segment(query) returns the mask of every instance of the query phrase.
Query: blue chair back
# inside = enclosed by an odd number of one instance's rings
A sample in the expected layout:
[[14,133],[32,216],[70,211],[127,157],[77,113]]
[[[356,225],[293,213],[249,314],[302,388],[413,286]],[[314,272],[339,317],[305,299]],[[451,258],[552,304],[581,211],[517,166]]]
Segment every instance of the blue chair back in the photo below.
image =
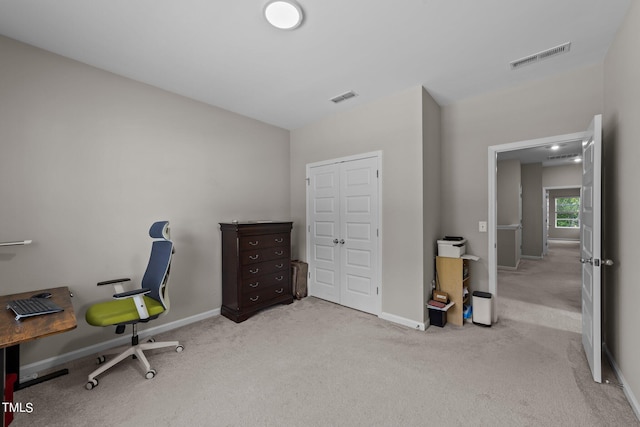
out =
[[153,224],[150,228],[149,235],[156,240],[152,244],[151,254],[148,265],[142,280],[141,287],[150,289],[151,291],[148,296],[158,301],[164,306],[165,310],[169,310],[169,304],[168,293],[166,288],[168,283],[172,256],[174,252],[173,243],[170,239],[169,225],[169,221],[160,221]]

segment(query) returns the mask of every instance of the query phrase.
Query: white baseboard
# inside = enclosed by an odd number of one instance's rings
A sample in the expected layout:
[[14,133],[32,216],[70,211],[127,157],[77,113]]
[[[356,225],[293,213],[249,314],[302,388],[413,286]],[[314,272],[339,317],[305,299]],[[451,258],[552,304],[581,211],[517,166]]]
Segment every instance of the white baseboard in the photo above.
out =
[[639,421],[640,419],[640,405],[638,401],[625,379],[611,354],[608,349],[606,345],[603,346],[604,351],[612,367],[622,386],[623,391],[633,410]]
[[[107,341],[82,348],[20,367],[20,381],[27,381],[38,377],[38,372],[56,367],[65,363],[88,356],[95,354],[96,355],[103,351],[119,346],[127,344],[131,342],[131,335],[124,335]],[[142,338],[154,335],[159,334],[209,318],[220,315],[221,311],[218,307],[217,309],[212,310],[147,329],[139,332],[139,337]]]
[[426,330],[426,326],[424,322],[419,322],[388,313],[382,312],[379,317],[384,320],[399,324],[414,329],[424,331]]

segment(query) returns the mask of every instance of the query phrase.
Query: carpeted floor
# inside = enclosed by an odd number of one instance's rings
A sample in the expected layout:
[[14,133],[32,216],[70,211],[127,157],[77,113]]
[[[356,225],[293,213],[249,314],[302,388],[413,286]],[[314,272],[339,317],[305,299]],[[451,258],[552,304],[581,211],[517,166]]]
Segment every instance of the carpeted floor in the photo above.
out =
[[[489,328],[475,325],[432,327],[423,333],[311,297],[287,306],[274,307],[238,325],[220,316],[157,336],[158,340],[180,339],[186,350],[179,354],[170,349],[155,351],[149,358],[158,375],[146,381],[137,363],[124,363],[100,377],[100,385],[92,391],[85,390],[86,376],[94,367],[94,358],[81,359],[69,365],[71,374],[15,393],[15,401],[33,404],[33,414],[17,414],[13,426],[449,426],[601,426],[640,425],[610,371],[604,374],[612,383],[594,384],[582,349],[573,287],[549,284],[557,274],[546,275],[547,268],[534,265],[557,261],[561,253],[552,253],[543,261],[523,261],[522,270],[500,278],[500,321]],[[523,273],[528,267],[537,271],[534,275]]]

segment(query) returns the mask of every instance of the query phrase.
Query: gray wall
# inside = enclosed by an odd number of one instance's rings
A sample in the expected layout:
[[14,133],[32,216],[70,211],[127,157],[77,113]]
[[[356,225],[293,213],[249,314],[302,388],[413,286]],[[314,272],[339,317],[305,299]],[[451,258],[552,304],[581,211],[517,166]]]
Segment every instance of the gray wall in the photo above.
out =
[[636,411],[640,397],[640,365],[637,358],[640,353],[640,342],[638,338],[640,287],[638,283],[637,248],[640,241],[640,228],[638,224],[638,213],[640,209],[640,198],[638,193],[640,148],[639,140],[640,128],[640,51],[638,44],[640,37],[640,2],[634,1],[605,59],[604,100],[604,113],[603,117],[604,143],[604,256],[615,260],[615,266],[605,269],[604,298],[604,328],[606,346],[613,355],[616,363],[635,398]]
[[496,179],[497,191],[497,225],[509,225],[520,224],[521,219],[520,204],[521,174],[521,165],[519,160],[503,160],[497,162],[497,175]]
[[482,260],[471,264],[474,290],[488,290],[487,249],[488,242],[487,234],[478,232],[478,221],[488,219],[488,146],[583,131],[586,130],[594,115],[602,112],[602,93],[603,71],[600,64],[591,66],[542,80],[490,93],[451,104],[442,108],[442,230],[444,234],[464,235],[468,240],[468,252],[478,255]]
[[426,304],[431,297],[431,282],[435,276],[435,258],[437,254],[437,240],[443,237],[440,233],[440,225],[441,221],[439,208],[441,197],[441,169],[440,165],[441,151],[441,108],[424,88],[422,94],[423,130],[423,213],[423,264],[425,287],[423,306],[425,320],[429,319]]
[[[305,167],[309,163],[379,150],[383,150],[382,165],[382,312],[418,322],[425,321],[424,311],[425,288],[432,280],[432,270],[424,268],[426,238],[424,237],[426,223],[433,230],[434,225],[424,219],[430,213],[422,211],[425,188],[423,162],[425,142],[437,137],[437,132],[423,137],[425,120],[423,108],[438,112],[439,107],[426,96],[422,87],[416,87],[391,96],[326,118],[302,128],[291,131],[291,214],[299,230],[306,229],[306,200]],[[306,259],[306,234],[300,231],[296,235],[294,254],[302,259]],[[429,208],[437,211],[437,195],[436,203]],[[428,236],[432,243],[436,237]]]
[[542,189],[542,163],[534,163],[521,165],[521,179],[523,192],[522,211],[522,256],[541,257],[543,253],[543,222]]
[[542,167],[542,187],[580,187],[582,180],[582,168],[581,164],[576,164],[572,165]]
[[98,281],[127,276],[139,282],[150,253],[149,225],[156,220],[170,220],[176,248],[171,281],[171,313],[153,324],[157,325],[221,307],[220,248],[218,222],[236,219],[289,219],[289,135],[287,131],[129,80],[2,37],[0,37],[0,195],[1,241],[34,239],[31,246],[0,248],[0,279],[3,294],[67,285],[75,292],[73,303],[78,319],[78,328],[71,332],[25,344],[22,348],[23,365],[114,338],[113,328],[95,328],[85,324],[84,315],[89,304],[110,298],[113,290],[95,287]]

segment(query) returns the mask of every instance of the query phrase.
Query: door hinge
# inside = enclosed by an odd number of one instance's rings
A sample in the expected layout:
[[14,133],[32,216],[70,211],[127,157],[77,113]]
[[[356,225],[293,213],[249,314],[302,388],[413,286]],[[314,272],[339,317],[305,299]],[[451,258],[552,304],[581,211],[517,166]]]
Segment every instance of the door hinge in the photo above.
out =
[[308,225],[308,230],[309,234],[311,230],[310,228],[310,225]]
[[380,294],[379,293],[379,289],[377,286],[376,291],[376,295]]
[[310,185],[310,178],[308,177],[305,179],[307,183],[307,185]]
[[379,170],[376,170],[376,177],[379,178]]
[[379,229],[376,229],[376,236],[379,237]]

